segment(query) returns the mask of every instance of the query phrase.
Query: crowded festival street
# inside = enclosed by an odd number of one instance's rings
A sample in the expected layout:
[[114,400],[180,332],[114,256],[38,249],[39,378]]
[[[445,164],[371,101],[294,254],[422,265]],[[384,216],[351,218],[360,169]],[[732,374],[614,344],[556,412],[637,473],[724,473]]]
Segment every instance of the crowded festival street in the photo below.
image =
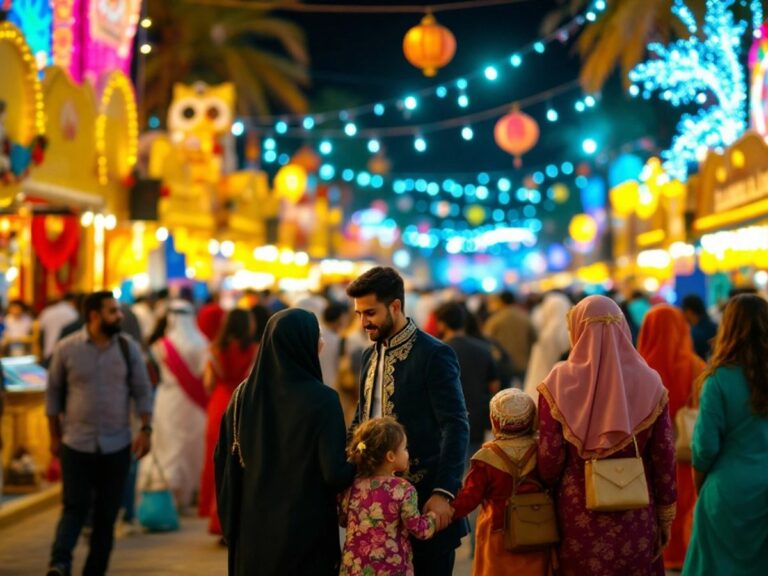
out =
[[768,565],[768,0],[0,0],[0,576],[673,576],[766,576]]

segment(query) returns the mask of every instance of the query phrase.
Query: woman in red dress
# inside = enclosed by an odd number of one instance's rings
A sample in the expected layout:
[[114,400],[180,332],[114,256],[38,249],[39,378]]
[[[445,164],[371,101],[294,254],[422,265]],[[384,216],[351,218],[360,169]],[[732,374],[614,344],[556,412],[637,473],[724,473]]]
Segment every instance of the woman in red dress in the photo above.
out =
[[[568,361],[557,364],[539,388],[539,429],[538,470],[543,482],[554,486],[561,539],[559,548],[560,572],[563,576],[665,576],[661,554],[669,540],[671,524],[675,513],[676,492],[674,444],[666,391],[658,374],[648,366],[632,345],[631,333],[625,317],[616,303],[603,296],[592,296],[583,300],[568,313],[568,325],[572,348]],[[646,507],[625,511],[603,512],[586,508],[585,462],[592,458],[634,458],[637,450],[642,458],[650,500]]]
[[211,360],[206,370],[206,383],[213,387],[208,405],[204,469],[201,480],[198,512],[201,517],[210,517],[209,532],[219,535],[222,533],[216,508],[213,453],[219,437],[221,419],[225,413],[234,390],[249,374],[256,359],[259,344],[253,341],[255,330],[253,318],[249,310],[235,309],[228,314],[219,335],[211,347]]
[[[653,307],[645,317],[638,340],[638,350],[650,367],[658,372],[668,392],[670,416],[673,422],[679,409],[687,405],[694,406],[698,405],[698,395],[693,392],[695,382],[707,366],[695,353],[688,323],[681,310],[669,305],[659,305]],[[670,542],[664,553],[665,568],[669,570],[678,570],[682,569],[691,532],[693,511],[696,499],[691,462],[677,461],[677,513],[673,523]]]

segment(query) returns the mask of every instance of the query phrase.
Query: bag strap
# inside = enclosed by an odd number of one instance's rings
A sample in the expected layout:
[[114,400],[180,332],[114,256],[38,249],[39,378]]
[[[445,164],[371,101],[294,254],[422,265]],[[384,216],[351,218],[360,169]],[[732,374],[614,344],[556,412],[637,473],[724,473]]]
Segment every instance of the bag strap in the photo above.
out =
[[152,472],[156,470],[160,478],[162,485],[167,489],[169,485],[165,476],[161,465],[157,457],[155,452],[151,450],[150,453],[152,464],[144,480],[140,489],[143,490],[147,490],[151,486],[153,477]]
[[[524,479],[521,475],[526,466],[535,454],[537,450],[537,445],[533,444],[526,452],[521,460],[521,465],[516,464],[506,453],[506,452],[493,441],[489,447],[504,463],[513,479],[513,496],[517,494],[517,489]],[[541,487],[539,483],[526,477],[527,481],[534,483]]]
[[240,437],[238,415],[238,409],[240,401],[240,397],[241,391],[247,381],[246,379],[235,390],[233,402],[233,442],[231,450],[233,455],[237,454],[240,466],[244,469],[245,467],[245,463],[242,454],[240,442]]
[[132,366],[130,350],[128,341],[122,334],[118,334],[117,338],[122,355],[126,364],[127,371],[126,376],[126,380],[129,384],[132,379]]
[[[638,445],[635,434],[632,434],[632,437],[635,450],[636,458],[641,458],[640,452],[638,446]],[[590,460],[595,461],[606,459],[611,459],[609,458],[597,458],[595,457]]]

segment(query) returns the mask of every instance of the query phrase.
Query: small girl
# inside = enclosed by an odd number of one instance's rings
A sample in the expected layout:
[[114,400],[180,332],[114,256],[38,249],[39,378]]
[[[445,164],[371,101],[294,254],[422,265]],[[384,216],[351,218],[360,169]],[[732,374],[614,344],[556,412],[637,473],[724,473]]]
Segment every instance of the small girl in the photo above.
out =
[[358,474],[352,485],[343,495],[340,506],[340,524],[347,529],[339,576],[349,576],[374,574],[378,576],[393,575],[413,576],[412,551],[409,534],[419,539],[428,539],[435,533],[437,517],[431,512],[425,515],[419,513],[416,489],[406,480],[393,474],[407,471],[409,460],[405,430],[393,417],[382,417],[366,421],[356,429],[347,450],[349,460],[356,465]]
[[513,491],[514,480],[503,458],[493,450],[500,448],[521,470],[520,478],[524,479],[518,487],[518,493],[536,492],[541,490],[537,483],[537,442],[533,431],[536,408],[532,399],[520,389],[504,389],[491,399],[490,408],[492,429],[495,439],[485,444],[471,459],[470,469],[464,481],[463,486],[452,504],[455,519],[465,517],[482,503],[482,509],[477,519],[475,552],[472,576],[543,576],[551,574],[552,551],[512,552],[505,550],[503,542],[504,517],[506,504]]

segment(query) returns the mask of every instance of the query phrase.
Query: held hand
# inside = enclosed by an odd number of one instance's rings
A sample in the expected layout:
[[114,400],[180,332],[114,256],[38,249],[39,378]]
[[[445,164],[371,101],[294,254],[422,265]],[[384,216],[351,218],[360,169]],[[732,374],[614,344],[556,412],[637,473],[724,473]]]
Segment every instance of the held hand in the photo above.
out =
[[444,529],[450,524],[453,515],[453,511],[447,498],[439,494],[433,494],[426,503],[423,510],[425,514],[432,512],[436,517],[437,530],[439,531]]
[[137,460],[139,460],[145,456],[149,452],[151,448],[151,436],[144,432],[139,432],[135,438],[132,445],[132,451]]

